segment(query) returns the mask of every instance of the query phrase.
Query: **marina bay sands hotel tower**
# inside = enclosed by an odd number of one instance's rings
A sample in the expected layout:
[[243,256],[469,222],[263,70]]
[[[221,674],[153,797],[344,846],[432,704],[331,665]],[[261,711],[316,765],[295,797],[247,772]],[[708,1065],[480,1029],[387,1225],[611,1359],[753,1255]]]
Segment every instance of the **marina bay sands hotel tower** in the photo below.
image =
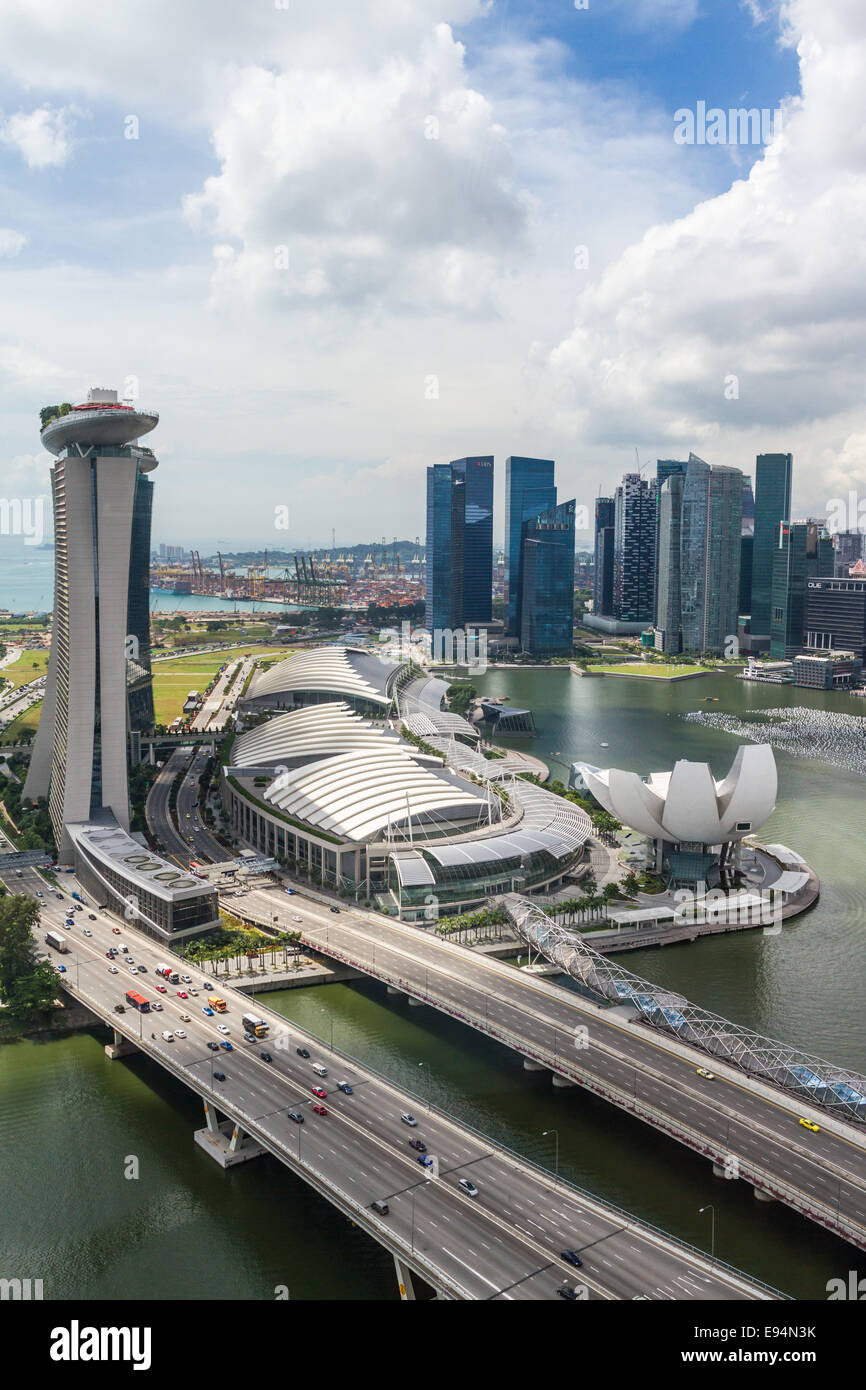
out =
[[158,465],[152,452],[137,442],[157,425],[159,415],[118,399],[116,391],[92,389],[85,403],[43,411],[42,446],[57,457],[51,471],[55,542],[55,597],[52,641],[42,713],[24,793],[25,797],[47,796],[59,856],[69,860],[74,845],[69,827],[112,817],[120,829],[129,831],[127,729],[153,723],[148,605],[152,484],[147,475]]

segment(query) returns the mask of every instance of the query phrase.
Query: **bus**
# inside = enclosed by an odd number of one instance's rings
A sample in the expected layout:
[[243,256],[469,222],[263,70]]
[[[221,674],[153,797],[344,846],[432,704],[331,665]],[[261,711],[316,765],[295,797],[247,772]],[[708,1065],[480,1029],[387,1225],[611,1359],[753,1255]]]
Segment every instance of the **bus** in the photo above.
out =
[[138,1010],[142,1013],[146,1013],[150,1012],[150,1002],[142,995],[133,991],[128,991],[125,996],[127,1003]]

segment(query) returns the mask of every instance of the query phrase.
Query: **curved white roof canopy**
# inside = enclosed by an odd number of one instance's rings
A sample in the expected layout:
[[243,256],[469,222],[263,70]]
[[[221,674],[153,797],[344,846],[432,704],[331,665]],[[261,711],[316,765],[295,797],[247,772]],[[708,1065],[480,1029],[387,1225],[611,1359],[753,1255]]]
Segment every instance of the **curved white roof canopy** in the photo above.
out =
[[366,651],[339,646],[328,646],[300,652],[253,676],[245,701],[290,695],[295,691],[312,691],[339,696],[353,696],[387,707],[391,700],[391,687],[395,673],[400,669],[399,663],[386,662]]
[[342,701],[305,707],[275,716],[263,724],[239,736],[232,745],[231,764],[243,768],[301,760],[308,760],[364,748],[379,749],[384,743],[399,743],[398,736],[389,730],[374,727]]
[[671,772],[652,774],[646,783],[635,773],[616,769],[602,770],[585,763],[576,764],[595,800],[624,824],[652,838],[675,843],[685,842],[715,844],[739,840],[765,823],[776,805],[777,775],[773,751],[770,745],[741,745],[726,778],[716,783],[708,764],[679,760]]

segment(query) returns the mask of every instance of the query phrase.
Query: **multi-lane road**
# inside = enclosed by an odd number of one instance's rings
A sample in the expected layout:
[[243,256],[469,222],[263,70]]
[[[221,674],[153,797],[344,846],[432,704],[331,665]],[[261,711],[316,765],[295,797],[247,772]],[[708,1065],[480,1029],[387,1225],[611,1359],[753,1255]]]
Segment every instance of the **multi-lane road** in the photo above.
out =
[[[166,857],[188,869],[190,857],[199,855],[208,860],[225,859],[226,852],[202,823],[198,809],[199,782],[209,755],[206,749],[182,747],[174,750],[166,761],[149,792],[146,804],[146,818],[151,833],[164,847]],[[181,773],[184,777],[179,787],[174,818],[169,807],[171,789]]]
[[[193,980],[157,991],[156,963],[167,958],[163,949],[125,922],[122,926],[94,906],[71,910],[72,876],[60,875],[62,901],[34,870],[24,870],[22,877],[6,876],[11,891],[43,891],[39,941],[49,927],[64,933],[70,952],[61,956],[41,945],[55,964],[67,966],[63,982],[71,992],[259,1142],[447,1296],[468,1299],[550,1299],[567,1283],[583,1298],[703,1300],[766,1298],[774,1294],[521,1160],[295,1027],[257,1002],[254,1010],[270,1022],[268,1043],[245,1043],[240,1019],[251,1001],[223,984],[210,990],[199,969],[172,962]],[[142,1016],[127,1005],[122,1015],[114,1010],[132,988],[163,1009]],[[408,1141],[419,1136],[438,1165],[439,1178],[429,1177]],[[226,998],[229,1013],[211,1017],[201,1012],[211,992]],[[107,958],[107,950],[126,943],[137,967]],[[326,1089],[326,1116],[314,1113],[314,1084]],[[576,1270],[560,1257],[562,1249],[578,1249],[584,1266]],[[457,1186],[463,1177],[475,1184],[477,1196],[468,1195]],[[233,1051],[223,1051],[220,1024],[228,1028]],[[388,1203],[388,1214],[376,1214],[369,1205],[376,1200]],[[401,1120],[402,1112],[414,1112],[419,1123],[412,1128]],[[336,1081],[348,1081],[354,1092],[348,1096],[335,1088]],[[301,1125],[288,1118],[291,1109],[305,1116]],[[327,1067],[327,1078],[313,1072],[314,1062]],[[74,919],[71,931],[63,925],[68,914]],[[198,991],[184,1000],[177,990]]]
[[[232,897],[231,912],[272,929],[297,928],[309,946],[350,964],[503,1041],[531,1059],[609,1099],[714,1160],[727,1176],[743,1178],[866,1249],[866,1134],[860,1126],[840,1122],[774,1088],[752,1084],[745,1075],[629,1019],[627,1008],[604,1009],[577,994],[412,926],[345,909],[335,916],[325,904],[270,888]],[[801,1125],[801,1117],[820,1126],[816,1133]],[[699,1075],[698,1066],[712,1072],[712,1079]],[[302,926],[291,919],[298,913],[304,918]]]

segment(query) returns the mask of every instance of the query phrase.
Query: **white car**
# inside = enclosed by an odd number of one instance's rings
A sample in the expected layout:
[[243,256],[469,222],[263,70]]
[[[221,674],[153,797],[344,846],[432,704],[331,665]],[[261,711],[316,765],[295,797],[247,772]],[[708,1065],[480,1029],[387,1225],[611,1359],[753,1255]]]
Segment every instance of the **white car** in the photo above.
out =
[[187,1037],[185,1030],[178,1028],[175,1031],[175,1036],[182,1039]]
[[296,922],[302,922],[303,918],[299,915],[293,915],[292,920]]
[[92,931],[85,928],[83,931],[83,935],[86,937],[92,937]]
[[163,1004],[159,1001],[154,1001],[151,1005],[152,1010],[159,1011],[163,1011]]
[[172,1031],[164,1030],[161,1035],[163,1039],[168,1042],[174,1040],[174,1035]]
[[191,1021],[190,1015],[185,1013],[181,1013],[180,1017],[183,1022]]
[[228,1026],[224,1024],[218,1025],[218,1030],[223,1034],[228,1035],[230,1031]]
[[114,974],[119,973],[118,968],[112,964],[110,967],[108,967],[109,972]]
[[187,983],[191,983],[191,978],[187,973],[181,976],[182,982]]

